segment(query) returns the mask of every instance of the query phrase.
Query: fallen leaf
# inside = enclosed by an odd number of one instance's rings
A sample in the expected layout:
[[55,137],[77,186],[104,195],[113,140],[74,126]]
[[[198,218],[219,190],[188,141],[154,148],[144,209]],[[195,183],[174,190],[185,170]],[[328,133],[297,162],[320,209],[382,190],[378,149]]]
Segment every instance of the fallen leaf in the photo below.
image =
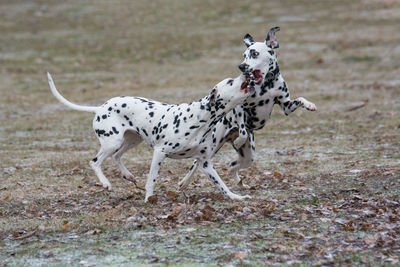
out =
[[169,190],[168,192],[167,190],[167,197],[171,200],[176,200],[179,196],[179,194],[173,191]]
[[69,230],[69,223],[65,223],[61,228],[60,230],[61,232],[65,232]]
[[355,230],[354,227],[354,223],[351,221],[348,222],[343,225],[343,227],[344,231],[351,232],[353,232]]
[[158,203],[158,199],[157,195],[152,195],[154,196],[151,196],[148,198],[148,202],[151,204],[157,204]]
[[365,236],[363,239],[363,240],[367,246],[368,245],[370,247],[374,247],[376,242],[378,238],[378,235],[371,235],[369,236]]
[[245,259],[248,255],[244,253],[235,253],[235,255],[234,255],[237,259],[241,260]]
[[11,192],[9,192],[9,193],[1,198],[0,201],[6,201],[10,198],[11,194]]

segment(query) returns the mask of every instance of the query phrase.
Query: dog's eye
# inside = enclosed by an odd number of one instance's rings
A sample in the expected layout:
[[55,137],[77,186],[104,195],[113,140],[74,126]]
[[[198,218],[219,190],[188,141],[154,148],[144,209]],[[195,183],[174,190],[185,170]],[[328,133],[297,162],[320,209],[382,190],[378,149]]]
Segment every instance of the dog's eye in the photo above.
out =
[[257,57],[259,54],[259,52],[255,51],[252,52],[252,57]]

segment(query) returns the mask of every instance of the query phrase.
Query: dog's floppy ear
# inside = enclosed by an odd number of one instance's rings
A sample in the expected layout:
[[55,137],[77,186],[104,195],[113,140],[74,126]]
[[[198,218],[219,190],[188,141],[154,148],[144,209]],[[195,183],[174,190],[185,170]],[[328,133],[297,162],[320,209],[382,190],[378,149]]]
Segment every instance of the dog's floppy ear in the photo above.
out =
[[252,46],[250,45],[254,44],[254,40],[252,36],[250,34],[246,34],[243,39],[244,42],[247,47]]
[[214,87],[210,93],[208,97],[208,104],[210,107],[215,105],[215,103],[218,91],[216,87]]
[[265,42],[267,46],[273,49],[278,48],[279,48],[279,44],[276,37],[275,33],[280,30],[280,27],[275,27],[270,29],[267,35]]
[[205,106],[209,106],[207,107],[211,108],[211,106],[215,105],[216,98],[218,91],[216,85],[207,96],[201,101],[201,105]]

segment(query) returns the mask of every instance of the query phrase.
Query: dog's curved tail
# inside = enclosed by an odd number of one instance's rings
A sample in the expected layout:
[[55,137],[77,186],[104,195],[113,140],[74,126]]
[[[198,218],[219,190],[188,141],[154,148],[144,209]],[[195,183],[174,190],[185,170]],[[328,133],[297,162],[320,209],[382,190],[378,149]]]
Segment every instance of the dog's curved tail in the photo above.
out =
[[62,103],[70,108],[75,110],[88,112],[92,112],[96,113],[98,109],[98,107],[90,106],[83,106],[75,104],[69,101],[62,96],[57,90],[54,83],[52,78],[49,72],[47,72],[48,80],[48,82],[50,86],[50,88],[54,96]]

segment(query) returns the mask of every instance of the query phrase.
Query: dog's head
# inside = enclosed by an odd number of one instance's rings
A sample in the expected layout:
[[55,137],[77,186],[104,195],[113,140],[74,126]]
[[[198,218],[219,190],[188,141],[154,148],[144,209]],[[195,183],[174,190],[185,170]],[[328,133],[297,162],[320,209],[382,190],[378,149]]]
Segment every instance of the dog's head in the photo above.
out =
[[238,77],[234,79],[230,78],[225,79],[214,86],[211,92],[202,101],[202,105],[206,106],[212,111],[220,111],[225,113],[229,111],[236,106],[244,102],[246,98],[250,96],[254,91],[254,81],[251,80],[248,75],[243,74]]
[[275,69],[277,65],[277,58],[274,49],[278,48],[279,44],[276,38],[275,33],[281,29],[279,27],[275,27],[270,29],[264,42],[255,42],[253,38],[250,34],[246,34],[244,38],[244,42],[247,48],[243,55],[245,60],[239,65],[239,69],[245,74],[252,73],[255,78],[255,83],[258,84],[262,83],[267,73]]

